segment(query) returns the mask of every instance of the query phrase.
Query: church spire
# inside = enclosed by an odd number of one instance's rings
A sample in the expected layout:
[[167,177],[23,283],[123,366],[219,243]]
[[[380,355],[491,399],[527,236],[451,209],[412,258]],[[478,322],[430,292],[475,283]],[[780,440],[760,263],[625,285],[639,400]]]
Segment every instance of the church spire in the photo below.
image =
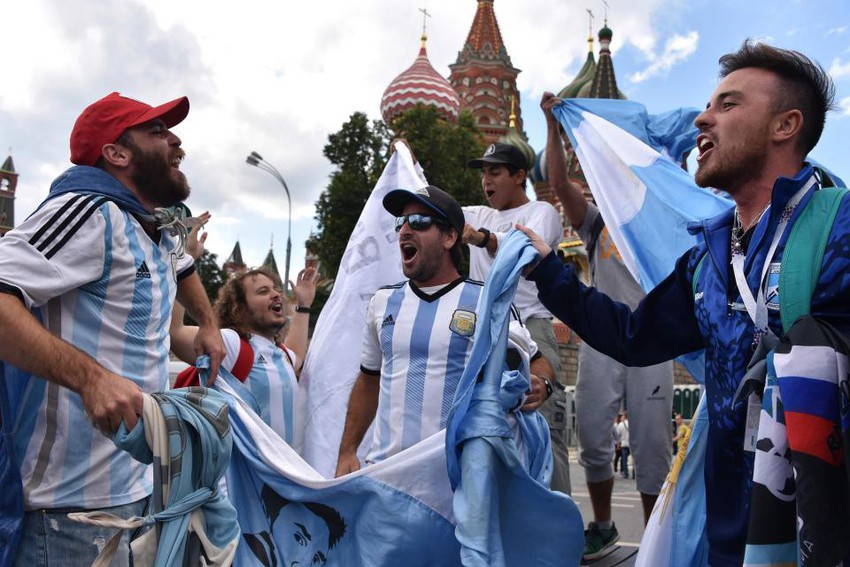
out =
[[[494,10],[494,0],[478,0],[476,13],[465,43],[459,52],[456,62],[451,65],[450,83],[459,94],[462,108],[472,113],[487,143],[495,142],[508,132],[512,96],[519,98],[519,92],[516,86],[516,78],[520,71],[513,66],[502,37]],[[518,110],[515,120],[517,130],[521,132],[523,128],[522,113]]]

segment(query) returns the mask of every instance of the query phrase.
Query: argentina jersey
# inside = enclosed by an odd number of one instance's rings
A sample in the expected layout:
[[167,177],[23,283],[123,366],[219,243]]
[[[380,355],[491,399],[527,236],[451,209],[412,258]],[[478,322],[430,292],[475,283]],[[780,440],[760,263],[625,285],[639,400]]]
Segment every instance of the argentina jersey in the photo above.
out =
[[407,282],[377,291],[369,304],[361,365],[366,370],[380,370],[380,390],[372,443],[366,458],[367,463],[378,462],[413,445],[444,428],[456,389],[470,352],[477,321],[476,309],[483,284],[459,278],[430,296]]
[[[191,273],[191,257],[177,258],[172,240],[164,233],[157,243],[149,237],[137,220],[101,195],[67,194],[51,199],[13,231],[0,240],[0,284],[16,293],[49,331],[82,350],[112,372],[135,382],[145,393],[166,389],[169,342],[168,328],[179,275]],[[136,501],[148,495],[151,489],[150,469],[113,445],[112,441],[94,429],[88,422],[79,396],[70,390],[14,369],[6,382],[12,392],[13,432],[23,481],[26,508],[102,508]]]
[[[293,439],[294,425],[295,398],[298,386],[293,365],[296,356],[290,349],[288,353],[267,338],[254,334],[248,339],[253,352],[253,361],[251,370],[244,384],[253,395],[260,410],[260,418],[290,445]],[[240,347],[240,339],[237,333],[229,328],[221,331],[228,354],[222,364],[230,368],[235,360]]]

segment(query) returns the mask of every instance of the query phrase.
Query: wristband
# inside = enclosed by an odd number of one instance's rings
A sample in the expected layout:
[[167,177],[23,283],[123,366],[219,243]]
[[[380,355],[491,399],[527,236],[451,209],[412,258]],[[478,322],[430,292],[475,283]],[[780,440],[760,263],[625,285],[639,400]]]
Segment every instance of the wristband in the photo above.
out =
[[309,307],[300,306],[296,306],[294,310],[297,313],[311,314],[311,308]]
[[547,398],[552,395],[552,394],[554,390],[553,386],[551,382],[548,378],[541,376],[538,377],[544,382],[547,392]]
[[486,248],[486,247],[490,240],[491,232],[487,229],[483,227],[480,227],[476,230],[484,234],[483,240],[478,244],[475,245],[480,248]]

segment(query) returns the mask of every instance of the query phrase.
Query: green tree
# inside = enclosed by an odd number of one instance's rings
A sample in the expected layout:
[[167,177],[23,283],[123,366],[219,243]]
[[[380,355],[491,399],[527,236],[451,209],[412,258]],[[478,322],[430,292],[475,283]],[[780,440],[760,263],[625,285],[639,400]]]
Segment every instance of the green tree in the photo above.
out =
[[393,121],[393,129],[399,137],[405,138],[422,167],[429,183],[443,189],[454,196],[461,205],[482,205],[487,204],[481,188],[479,171],[465,169],[466,161],[482,155],[486,147],[472,115],[467,111],[462,111],[456,124],[442,118],[435,108],[419,104],[414,108],[396,117]]
[[322,272],[325,277],[335,278],[345,247],[368,197],[381,174],[386,163],[387,145],[387,133],[382,122],[374,121],[370,124],[365,113],[355,112],[339,131],[329,136],[329,142],[324,149],[324,154],[337,169],[331,174],[329,186],[320,196],[316,204],[317,231],[308,242],[308,246],[316,252],[322,264]]
[[195,263],[195,268],[203,285],[210,302],[214,303],[218,295],[218,292],[224,283],[226,276],[225,272],[217,263],[217,255],[205,249],[203,254]]

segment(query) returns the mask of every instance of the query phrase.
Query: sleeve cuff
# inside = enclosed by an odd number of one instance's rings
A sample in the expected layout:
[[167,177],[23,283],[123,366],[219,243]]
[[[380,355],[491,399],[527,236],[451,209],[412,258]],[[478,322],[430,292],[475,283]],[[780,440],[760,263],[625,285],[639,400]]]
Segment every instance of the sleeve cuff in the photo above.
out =
[[0,293],[12,295],[18,298],[25,307],[27,305],[22,291],[18,287],[14,286],[4,283],[0,282]]
[[180,281],[196,272],[195,266],[194,263],[181,272],[177,274],[177,281],[180,282]]
[[380,376],[380,370],[373,370],[366,368],[365,367],[361,365],[360,367],[360,371],[365,374],[372,376]]

